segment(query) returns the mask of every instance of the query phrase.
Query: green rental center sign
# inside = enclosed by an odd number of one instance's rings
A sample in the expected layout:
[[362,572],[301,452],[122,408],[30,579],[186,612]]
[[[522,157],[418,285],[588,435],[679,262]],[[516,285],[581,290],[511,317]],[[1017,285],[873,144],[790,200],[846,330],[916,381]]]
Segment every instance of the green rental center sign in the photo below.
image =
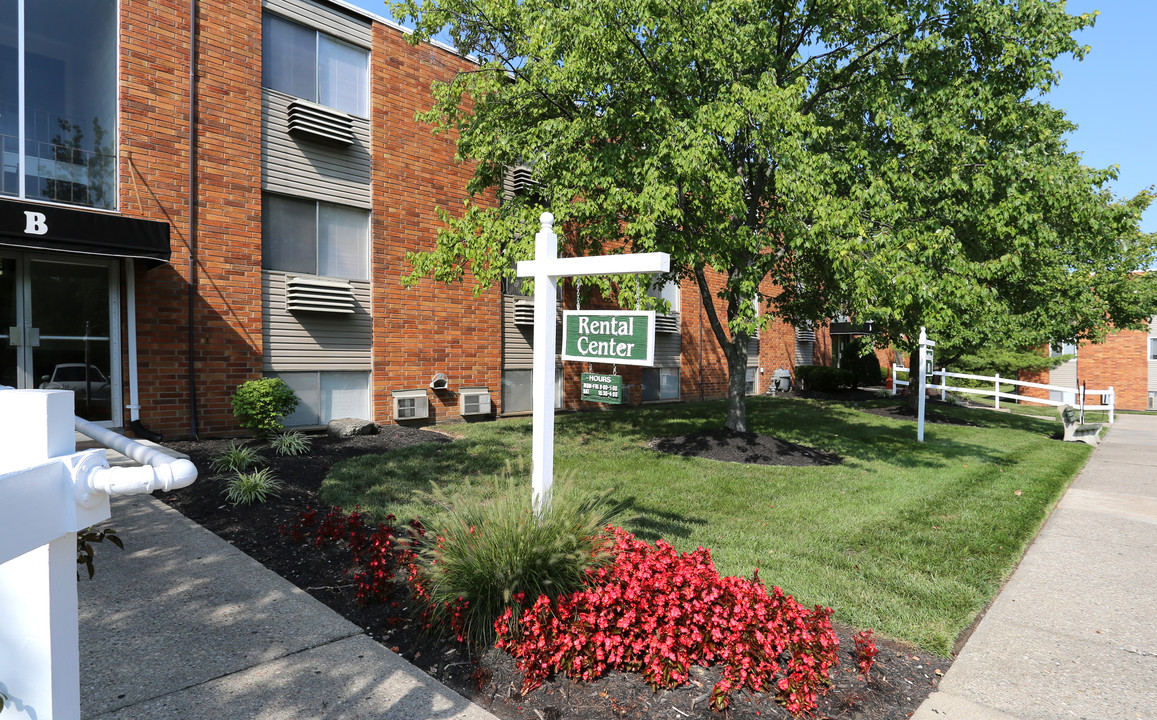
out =
[[569,361],[611,363],[615,364],[649,366],[653,365],[655,324],[653,311],[563,311],[563,330],[562,359]]

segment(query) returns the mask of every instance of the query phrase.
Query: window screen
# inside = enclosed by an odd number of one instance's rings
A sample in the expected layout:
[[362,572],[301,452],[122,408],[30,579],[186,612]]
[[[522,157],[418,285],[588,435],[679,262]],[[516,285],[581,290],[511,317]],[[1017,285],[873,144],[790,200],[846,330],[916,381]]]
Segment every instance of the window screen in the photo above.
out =
[[304,273],[357,280],[368,280],[369,211],[310,200],[303,200],[267,194],[263,199],[263,268],[270,270]]
[[366,50],[348,44],[328,35],[278,17],[266,14],[263,18],[263,83],[265,87],[328,106],[362,117],[367,116],[367,80],[368,54]]

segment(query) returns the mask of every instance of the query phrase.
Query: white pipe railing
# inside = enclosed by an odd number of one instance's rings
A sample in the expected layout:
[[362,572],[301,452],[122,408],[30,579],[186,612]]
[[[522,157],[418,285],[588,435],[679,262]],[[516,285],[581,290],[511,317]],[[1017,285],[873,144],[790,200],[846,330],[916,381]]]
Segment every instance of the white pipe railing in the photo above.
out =
[[190,460],[175,458],[153,447],[147,446],[93,423],[77,417],[74,425],[78,432],[140,463],[140,467],[87,466],[83,468],[83,477],[74,472],[77,489],[82,495],[91,492],[104,493],[112,497],[133,494],[150,493],[157,490],[168,491],[185,487],[193,483],[197,476],[197,468]]
[[[997,408],[1001,399],[1059,407],[1076,404],[1084,411],[1093,410],[1108,411],[1108,423],[1113,423],[1115,419],[1115,390],[1112,385],[1106,389],[1085,389],[1081,387],[1070,387],[1024,381],[998,376],[986,376],[964,373],[952,373],[943,369],[930,374],[940,378],[940,384],[928,386],[940,392],[942,399],[947,391],[993,397]],[[1002,384],[1060,392],[1073,395],[1075,400],[1054,400],[1003,392],[999,389]],[[951,385],[947,384],[947,378],[955,378],[990,382],[994,383],[994,389],[972,388]],[[895,395],[899,386],[908,386],[911,381],[898,379],[898,373],[910,373],[910,369],[892,363],[892,383],[891,394]],[[1085,404],[1086,397],[1096,395],[1102,396],[1101,404],[1093,405]]]

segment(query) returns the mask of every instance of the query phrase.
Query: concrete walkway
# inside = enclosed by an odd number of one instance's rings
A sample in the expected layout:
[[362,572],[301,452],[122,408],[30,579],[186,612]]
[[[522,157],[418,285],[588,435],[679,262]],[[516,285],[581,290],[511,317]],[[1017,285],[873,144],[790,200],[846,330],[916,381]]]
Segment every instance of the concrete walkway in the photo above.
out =
[[116,528],[127,549],[97,546],[95,579],[79,581],[82,718],[89,720],[228,718],[232,720],[459,719],[492,720],[493,716],[453,692],[363,634],[360,629],[224,541],[153,498],[140,496],[114,500],[109,526]]
[[913,716],[913,720],[1020,720],[1157,718],[1157,416],[1120,415],[1062,501],[938,687]]

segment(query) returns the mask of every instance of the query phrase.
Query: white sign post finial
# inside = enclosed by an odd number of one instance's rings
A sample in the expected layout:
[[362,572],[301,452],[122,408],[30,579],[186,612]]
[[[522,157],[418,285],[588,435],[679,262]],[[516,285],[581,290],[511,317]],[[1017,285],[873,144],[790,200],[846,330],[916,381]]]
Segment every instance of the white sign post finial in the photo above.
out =
[[517,262],[516,277],[534,279],[534,331],[532,397],[533,422],[532,443],[532,491],[535,510],[540,515],[549,508],[551,487],[553,482],[553,443],[554,431],[557,288],[559,278],[637,273],[653,274],[667,272],[670,266],[669,254],[663,253],[650,253],[568,258],[558,258],[558,239],[553,229],[555,217],[549,211],[540,215],[541,228],[535,237],[535,260]]

